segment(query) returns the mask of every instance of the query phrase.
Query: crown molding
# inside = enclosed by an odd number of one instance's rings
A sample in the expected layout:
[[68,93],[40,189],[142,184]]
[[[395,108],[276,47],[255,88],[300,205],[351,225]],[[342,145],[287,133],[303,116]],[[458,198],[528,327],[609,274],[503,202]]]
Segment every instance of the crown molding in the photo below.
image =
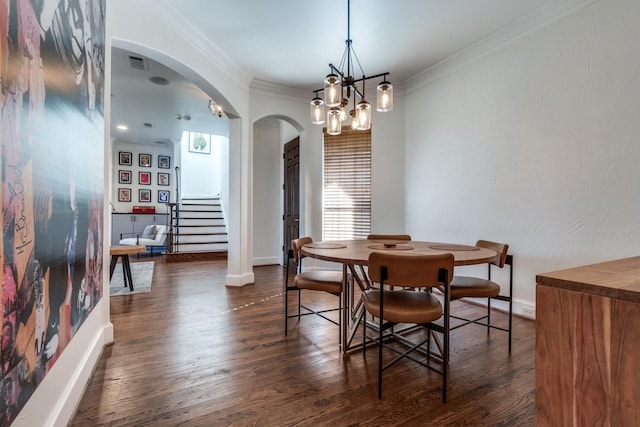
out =
[[250,90],[252,93],[269,96],[274,95],[291,100],[292,101],[308,103],[312,97],[312,92],[305,90],[291,87],[260,79],[254,78],[250,84]]
[[562,1],[554,0],[549,2],[531,14],[526,15],[453,55],[443,60],[437,64],[419,73],[405,81],[406,94],[413,92],[458,70],[463,68],[485,56],[498,50],[518,40],[579,11],[601,0],[568,0]]
[[171,2],[167,0],[144,0],[145,6],[157,16],[160,20],[170,27],[186,40],[190,45],[194,47],[218,66],[225,74],[242,87],[248,87],[251,81],[251,76],[248,74],[236,63],[186,19],[179,9],[175,6],[178,2]]

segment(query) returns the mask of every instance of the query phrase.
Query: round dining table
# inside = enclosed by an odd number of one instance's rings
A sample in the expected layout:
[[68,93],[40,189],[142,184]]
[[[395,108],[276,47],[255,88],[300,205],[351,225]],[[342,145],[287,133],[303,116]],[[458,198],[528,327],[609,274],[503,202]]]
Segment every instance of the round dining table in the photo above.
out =
[[[354,240],[319,241],[304,245],[300,250],[301,254],[310,258],[342,264],[343,271],[342,314],[341,346],[343,351],[347,353],[351,348],[351,343],[355,334],[363,312],[360,302],[354,304],[354,291],[348,284],[348,270],[362,291],[369,286],[367,275],[363,267],[367,265],[369,255],[375,251],[391,252],[407,256],[452,253],[454,257],[454,266],[462,266],[489,263],[495,261],[498,254],[491,249],[462,244],[420,241],[411,241],[373,240],[358,239]],[[361,275],[356,272],[355,266],[360,266]]]
[[301,248],[301,253],[306,256],[322,260],[350,265],[367,265],[369,254],[374,251],[389,251],[404,255],[421,255],[450,253],[454,254],[454,265],[458,266],[489,263],[496,259],[497,253],[490,249],[475,246],[450,243],[445,243],[418,241],[397,241],[379,240],[381,241],[359,239],[360,240],[318,241],[305,245]]

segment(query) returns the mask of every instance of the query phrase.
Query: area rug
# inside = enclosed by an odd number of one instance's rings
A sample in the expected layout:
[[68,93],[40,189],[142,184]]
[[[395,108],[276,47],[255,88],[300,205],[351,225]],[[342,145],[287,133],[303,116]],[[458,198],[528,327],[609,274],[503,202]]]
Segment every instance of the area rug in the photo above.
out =
[[123,274],[122,263],[118,263],[115,268],[110,284],[110,296],[126,295],[138,293],[145,293],[150,292],[154,266],[154,261],[148,262],[134,262],[130,263],[133,282],[134,290],[130,291],[128,286],[125,286],[123,278]]

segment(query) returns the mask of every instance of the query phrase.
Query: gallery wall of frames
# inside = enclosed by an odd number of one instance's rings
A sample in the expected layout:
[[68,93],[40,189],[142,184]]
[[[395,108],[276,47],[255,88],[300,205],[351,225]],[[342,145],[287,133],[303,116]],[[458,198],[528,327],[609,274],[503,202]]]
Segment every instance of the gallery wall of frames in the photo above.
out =
[[0,128],[2,140],[2,243],[0,247],[2,263],[2,285],[0,292],[3,325],[0,352],[0,427],[11,424],[64,352],[103,296],[104,124],[105,0],[32,1],[0,0],[0,81],[2,85],[0,96]]
[[155,212],[163,213],[167,211],[166,203],[174,201],[175,180],[175,160],[170,147],[159,147],[148,145],[133,144],[124,142],[117,142],[113,144],[112,190],[111,203],[113,212],[122,213],[131,213],[134,206],[149,207],[155,208]]

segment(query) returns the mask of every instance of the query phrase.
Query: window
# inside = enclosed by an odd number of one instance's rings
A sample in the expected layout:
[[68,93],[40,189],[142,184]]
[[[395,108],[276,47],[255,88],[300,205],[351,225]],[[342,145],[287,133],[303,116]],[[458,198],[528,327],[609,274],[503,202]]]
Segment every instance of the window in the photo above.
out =
[[347,130],[343,129],[341,134],[335,136],[324,133],[323,192],[323,240],[366,238],[370,231],[371,215],[371,131]]

